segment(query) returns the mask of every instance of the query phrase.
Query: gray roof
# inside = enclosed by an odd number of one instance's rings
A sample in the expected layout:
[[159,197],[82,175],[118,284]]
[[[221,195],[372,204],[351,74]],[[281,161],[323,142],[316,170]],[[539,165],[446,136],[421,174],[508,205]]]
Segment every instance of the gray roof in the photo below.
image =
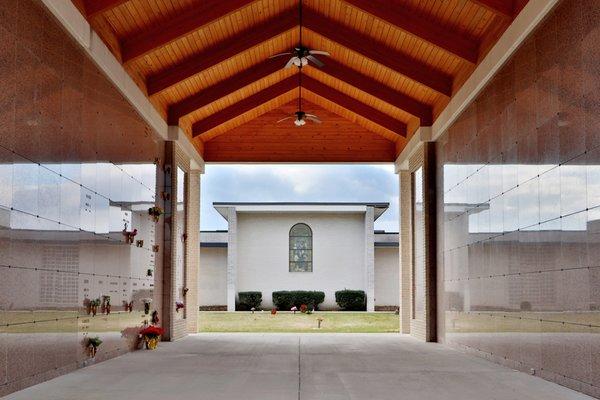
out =
[[376,208],[388,208],[390,203],[384,202],[213,202],[213,206],[217,206],[230,205],[234,206],[241,205],[267,205],[265,206],[274,205],[316,205],[347,206],[357,205],[372,206]]
[[350,207],[354,206],[373,207],[375,210],[374,217],[376,221],[389,207],[389,203],[385,202],[213,202],[214,208],[226,219],[228,218],[225,210],[229,207],[234,208],[247,206],[268,207],[290,207],[298,206],[331,207]]

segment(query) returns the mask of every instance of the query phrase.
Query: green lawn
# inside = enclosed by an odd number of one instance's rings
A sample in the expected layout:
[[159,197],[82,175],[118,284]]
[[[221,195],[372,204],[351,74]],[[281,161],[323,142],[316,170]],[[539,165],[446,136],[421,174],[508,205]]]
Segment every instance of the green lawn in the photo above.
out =
[[[399,332],[399,317],[392,312],[316,312],[312,314],[308,314],[285,312],[279,312],[275,315],[271,315],[269,311],[258,311],[253,314],[249,312],[199,312],[198,332],[329,332],[352,333],[378,333]],[[322,318],[321,328],[318,329],[318,318]]]

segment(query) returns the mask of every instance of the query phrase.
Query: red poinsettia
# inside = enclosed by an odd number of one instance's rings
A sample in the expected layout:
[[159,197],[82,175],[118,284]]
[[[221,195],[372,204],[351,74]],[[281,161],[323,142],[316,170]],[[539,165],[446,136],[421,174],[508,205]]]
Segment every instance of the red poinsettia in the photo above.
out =
[[164,334],[164,329],[160,327],[154,325],[150,325],[140,331],[140,335],[147,337],[158,337]]

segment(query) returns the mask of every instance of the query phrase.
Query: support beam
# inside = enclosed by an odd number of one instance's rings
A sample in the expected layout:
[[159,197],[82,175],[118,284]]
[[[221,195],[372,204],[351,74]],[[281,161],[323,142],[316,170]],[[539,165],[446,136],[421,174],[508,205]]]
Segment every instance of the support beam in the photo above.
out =
[[245,29],[234,36],[214,44],[203,51],[172,67],[150,76],[147,81],[147,87],[148,95],[154,95],[209,68],[262,43],[284,33],[297,25],[297,10],[293,8],[283,12],[258,25]]
[[177,124],[180,118],[193,112],[217,100],[245,87],[282,69],[283,63],[282,58],[266,59],[258,64],[240,72],[220,82],[205,89],[170,106],[168,112],[168,119],[170,124]]
[[309,91],[330,101],[340,106],[391,131],[396,133],[401,136],[406,137],[407,128],[406,124],[388,115],[359,101],[320,82],[315,79],[308,76],[303,76],[302,81],[302,86]]
[[244,99],[193,124],[192,129],[193,136],[195,137],[247,112],[269,101],[298,87],[298,77],[294,75],[283,80]]
[[91,19],[120,5],[125,3],[130,0],[84,0],[84,5],[87,19]]
[[420,126],[429,126],[432,122],[432,110],[431,106],[420,102],[411,97],[398,92],[395,90],[370,77],[348,67],[331,58],[326,60],[325,65],[319,69],[323,72],[358,89],[382,100],[420,119]]
[[253,2],[255,0],[230,0],[226,1],[218,0],[210,0],[202,2],[190,10],[179,14],[179,15],[163,23],[158,22],[149,29],[142,32],[123,41],[121,45],[123,63],[127,63],[145,55],[199,29],[208,24]]
[[[432,122],[432,110],[430,106],[398,92],[374,79],[352,69],[332,59],[328,59],[325,66],[319,70],[331,76],[403,110],[420,119],[420,125],[429,126]],[[191,113],[252,83],[278,71],[283,67],[280,59],[268,59],[223,81],[212,86],[169,107],[168,117],[170,124],[177,124],[180,118]]]
[[[376,17],[393,25],[409,34],[425,41],[473,64],[477,63],[478,57],[478,50],[479,44],[474,40],[449,29],[445,28],[434,21],[418,16],[401,6],[393,5],[387,0],[344,0],[348,3]],[[498,2],[502,0],[487,0],[487,2]]]
[[489,10],[497,14],[510,19],[514,17],[514,0],[471,0],[472,2]]
[[343,25],[336,21],[321,15],[314,11],[306,9],[303,15],[303,22],[305,27],[318,34],[366,57],[384,66],[397,72],[418,83],[449,97],[452,95],[452,88],[453,78],[409,56],[373,39],[373,38],[353,29]]

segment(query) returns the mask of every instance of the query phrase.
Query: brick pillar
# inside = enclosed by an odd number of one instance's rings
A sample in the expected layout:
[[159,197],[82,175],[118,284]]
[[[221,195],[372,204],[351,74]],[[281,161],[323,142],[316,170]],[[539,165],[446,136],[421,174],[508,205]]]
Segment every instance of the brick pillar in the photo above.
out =
[[[397,172],[400,176],[400,233],[401,321],[401,332],[408,333],[417,338],[426,341],[437,341],[437,333],[436,252],[436,212],[435,143],[423,141],[401,162],[397,161]],[[421,173],[422,194],[422,217],[420,225],[415,226],[414,203],[415,172],[421,168]],[[423,288],[416,284],[416,273],[423,277]],[[423,240],[415,244],[415,229]],[[415,307],[416,302],[423,305],[421,310]],[[415,258],[415,254],[422,256]]]
[[375,310],[375,283],[374,260],[374,207],[368,206],[365,215],[365,252],[364,250],[365,258],[365,289],[367,297],[367,311],[371,312]]
[[235,311],[236,298],[237,292],[237,213],[235,207],[230,207],[228,210],[228,234],[227,269],[227,311],[231,312]]
[[172,195],[175,190],[173,187],[173,181],[175,157],[175,142],[165,142],[164,182],[164,187],[162,194],[164,201],[164,231],[162,247],[163,247],[162,296],[162,311],[160,314],[161,324],[165,331],[163,336],[163,340],[170,340],[174,337],[173,332],[173,318],[174,298],[173,294],[174,288],[174,272],[172,259],[174,250],[172,245],[174,214],[173,210],[174,199]]
[[[165,162],[163,167],[165,174],[163,196],[165,200],[163,256],[163,284],[161,321],[165,331],[164,339],[172,341],[184,337],[188,332],[197,332],[198,299],[199,237],[200,191],[200,178],[203,166],[196,166],[185,154],[175,141],[168,141],[165,145]],[[178,203],[185,203],[185,215],[177,211]],[[176,311],[176,301],[182,301],[185,306],[184,310]],[[178,168],[183,171],[184,180],[178,178]],[[177,198],[183,193],[184,199]]]
[[411,175],[408,169],[398,170],[400,188],[399,193],[400,197],[399,201],[400,233],[399,238],[400,258],[400,271],[399,275],[400,279],[400,332],[406,334],[410,333],[411,308],[411,269],[412,262],[411,233]]
[[188,191],[187,196],[188,200],[187,221],[186,262],[186,287],[188,290],[185,297],[187,329],[188,333],[196,333],[197,331],[199,305],[198,300],[199,258],[200,240],[199,236],[200,228],[200,207],[201,175],[203,171],[199,169],[191,169],[188,175]]

